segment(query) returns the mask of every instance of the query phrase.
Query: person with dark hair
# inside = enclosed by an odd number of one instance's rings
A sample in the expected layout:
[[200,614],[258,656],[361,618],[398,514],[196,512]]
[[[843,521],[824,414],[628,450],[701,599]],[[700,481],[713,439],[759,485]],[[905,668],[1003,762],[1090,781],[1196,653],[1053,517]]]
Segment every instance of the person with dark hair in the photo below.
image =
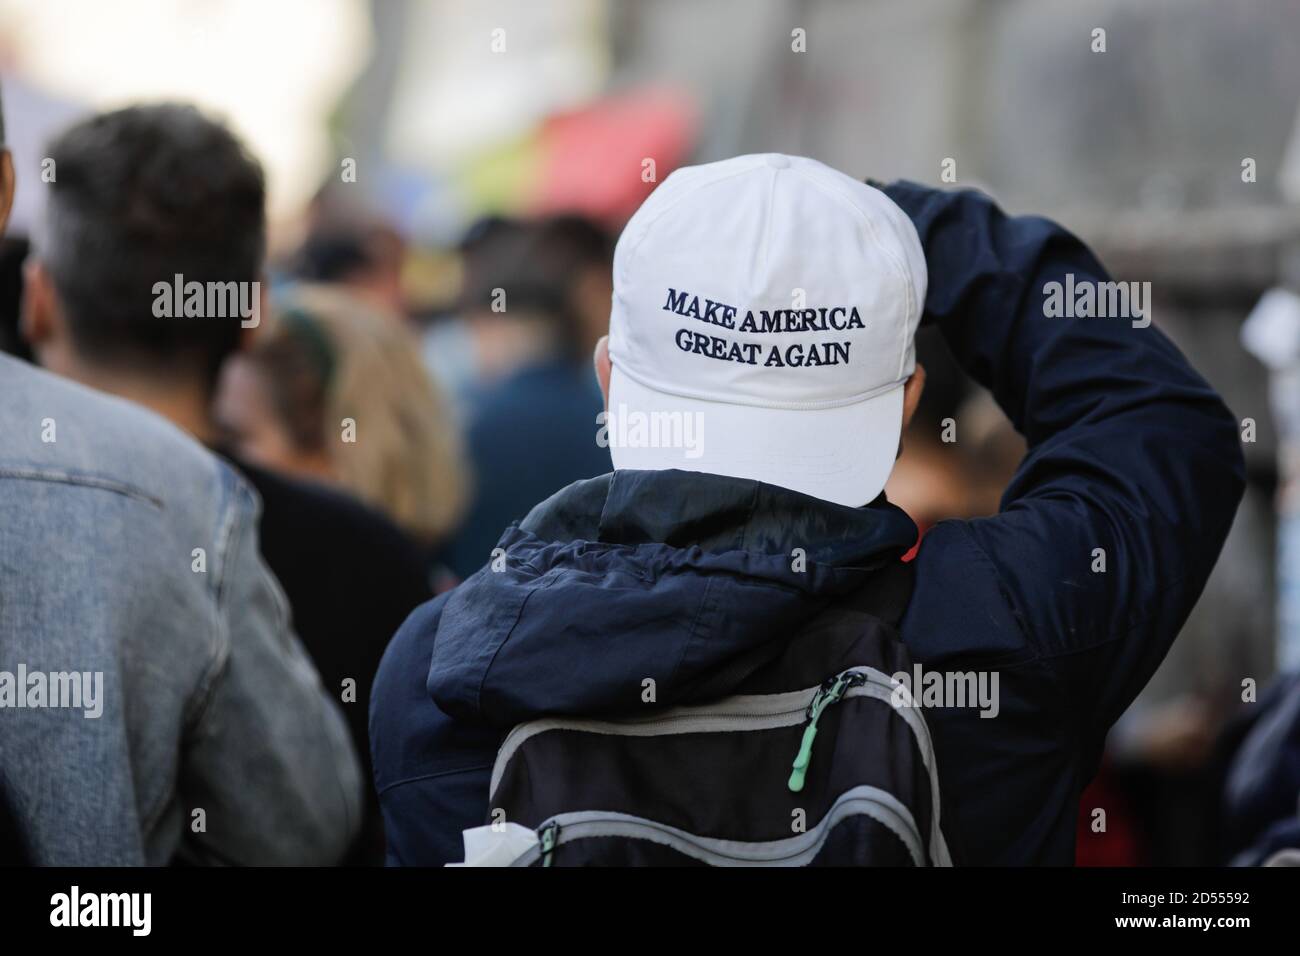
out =
[[610,301],[613,291],[611,276],[614,240],[604,228],[589,218],[575,214],[563,214],[543,220],[538,226],[539,257],[554,274],[564,278],[563,306],[577,352],[585,362],[599,340],[608,331]]
[[335,213],[334,217],[315,225],[289,264],[290,274],[308,283],[327,283],[341,286],[391,321],[401,324],[405,319],[407,310],[402,282],[403,263],[406,251],[404,237],[391,225],[359,213],[343,218],[343,213]]
[[[257,289],[265,250],[265,184],[260,166],[228,130],[187,105],[170,104],[126,109],[89,118],[57,138],[48,150],[56,175],[48,189],[48,206],[38,238],[38,262],[28,273],[31,304],[25,315],[25,331],[48,369],[115,391],[147,390],[168,414],[202,439],[208,436],[207,397],[225,358],[237,349],[253,315],[238,316],[242,321],[223,321],[221,316],[192,316],[188,322],[157,306],[160,294],[173,292],[180,276],[186,291],[234,282],[247,294]],[[243,302],[246,313],[261,308],[261,303]]]
[[[235,471],[157,415],[0,354],[0,594],[0,861],[82,866],[165,864],[178,860],[243,864],[330,864],[340,859],[359,827],[362,786],[358,763],[343,720],[288,625],[279,589],[258,552],[256,496]],[[127,269],[120,247],[82,221],[77,248],[87,255],[96,249]],[[0,227],[9,213],[15,179],[10,154],[0,149]],[[88,170],[74,162],[66,166],[72,184]],[[126,282],[86,261],[87,273]],[[131,197],[99,194],[100,203],[130,202]],[[78,285],[82,304],[92,297]]]
[[[229,130],[190,106],[167,104],[127,108],[86,119],[60,135],[47,150],[58,174],[50,185],[44,224],[29,271],[22,327],[40,362],[50,370],[148,406],[215,450],[224,445],[211,408],[219,370],[260,321],[262,260],[265,249],[265,189],[261,168]],[[227,454],[262,497],[261,552],[286,591],[294,624],[330,691],[343,705],[360,753],[366,755],[366,703],[370,682],[389,636],[409,611],[431,594],[424,556],[416,544],[379,513],[333,488],[279,476]],[[355,860],[374,859],[381,839],[373,799]],[[349,453],[364,454],[364,445],[350,444]]]
[[[463,525],[443,556],[449,567],[463,578],[487,560],[503,526],[522,517],[535,501],[572,482],[607,472],[611,468],[609,453],[593,441],[602,400],[590,377],[587,355],[591,345],[593,294],[587,266],[590,230],[573,220],[519,221],[494,218],[472,228],[461,248],[466,262],[461,309],[475,344],[480,383],[463,397],[466,408],[466,444],[474,474],[473,497]],[[597,280],[593,301],[604,322],[609,305],[608,278],[603,297]]]

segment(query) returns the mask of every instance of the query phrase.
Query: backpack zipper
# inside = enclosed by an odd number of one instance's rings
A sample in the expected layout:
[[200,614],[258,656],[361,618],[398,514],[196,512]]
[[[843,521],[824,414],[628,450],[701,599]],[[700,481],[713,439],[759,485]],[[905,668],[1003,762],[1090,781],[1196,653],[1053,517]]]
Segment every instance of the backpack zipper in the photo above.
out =
[[813,744],[817,735],[819,718],[827,708],[841,700],[850,688],[866,683],[867,675],[857,670],[846,670],[824,682],[814,695],[807,708],[803,735],[799,749],[794,760],[787,788],[793,792],[800,792],[805,784],[807,771],[811,761]]
[[555,853],[562,838],[567,844],[588,839],[621,838],[647,841],[663,845],[709,865],[745,866],[782,865],[803,865],[816,855],[835,826],[848,816],[863,815],[871,817],[889,829],[904,844],[916,866],[923,866],[927,863],[923,840],[907,808],[886,792],[864,785],[842,795],[814,828],[797,836],[773,841],[741,842],[703,837],[645,818],[605,811],[583,811],[564,813],[550,819],[538,828],[539,844],[515,860],[514,866],[554,866]]

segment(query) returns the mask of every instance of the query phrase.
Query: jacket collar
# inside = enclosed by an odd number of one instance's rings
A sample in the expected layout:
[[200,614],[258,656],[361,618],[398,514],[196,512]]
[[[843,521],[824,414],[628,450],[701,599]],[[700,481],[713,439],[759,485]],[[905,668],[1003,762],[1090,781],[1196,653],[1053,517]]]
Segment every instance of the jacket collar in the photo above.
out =
[[501,537],[496,558],[449,595],[438,620],[426,689],[439,708],[454,717],[506,726],[546,714],[605,714],[639,708],[642,680],[654,679],[665,705],[730,661],[776,639],[790,636],[831,602],[861,591],[881,567],[896,560],[915,540],[916,528],[904,513],[883,500],[861,509],[840,507],[761,483],[679,471],[643,472],[624,471],[571,485],[545,502]]
[[898,558],[915,544],[918,529],[909,517],[881,495],[866,507],[854,508],[838,505],[762,482],[677,470],[656,471],[620,471],[570,485],[534,508],[519,527],[548,541],[582,540],[631,545],[657,543],[679,548],[695,546],[706,552],[741,551],[763,554],[787,554],[800,547],[810,561],[836,567],[875,567]]

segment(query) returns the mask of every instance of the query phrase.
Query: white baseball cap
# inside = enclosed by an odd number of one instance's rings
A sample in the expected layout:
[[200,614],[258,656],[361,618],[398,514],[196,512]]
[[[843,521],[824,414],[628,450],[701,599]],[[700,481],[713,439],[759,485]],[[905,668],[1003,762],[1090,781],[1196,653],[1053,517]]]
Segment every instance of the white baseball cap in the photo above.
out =
[[609,350],[612,366],[606,427],[615,469],[679,469],[755,479],[844,505],[863,506],[881,493],[898,454],[905,382],[915,367],[914,339],[924,302],[928,275],[919,238],[907,215],[882,192],[809,158],[760,153],[677,170],[656,189],[630,220],[616,245]]

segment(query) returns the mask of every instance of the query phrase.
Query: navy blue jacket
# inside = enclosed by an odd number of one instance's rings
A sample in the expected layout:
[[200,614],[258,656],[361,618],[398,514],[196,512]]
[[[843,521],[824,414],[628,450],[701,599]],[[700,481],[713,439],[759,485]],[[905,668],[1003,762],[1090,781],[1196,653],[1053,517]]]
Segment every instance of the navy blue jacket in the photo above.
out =
[[[1051,318],[1044,314],[1045,283],[1109,281],[1090,251],[1063,229],[1041,218],[1006,218],[986,196],[899,183],[884,188],[917,225],[930,270],[926,310],[967,372],[989,388],[1029,445],[995,517],[941,522],[928,532],[915,559],[917,584],[900,630],[913,656],[930,669],[998,671],[1001,712],[989,720],[975,708],[927,709],[945,801],[944,830],[958,862],[985,864],[1071,864],[1080,792],[1094,773],[1107,730],[1156,669],[1198,597],[1224,540],[1244,486],[1236,422],[1217,395],[1156,327],[1134,328],[1127,318]],[[869,581],[868,565],[906,550],[916,538],[910,518],[882,500],[862,509],[845,508],[751,481],[671,471],[621,472],[571,486],[539,506],[501,541],[510,556],[503,571],[483,570],[413,614],[389,646],[372,693],[371,735],[376,783],[386,820],[391,864],[439,864],[461,858],[460,830],[484,823],[494,749],[509,725],[542,714],[612,712],[645,677],[656,678],[662,704],[693,678],[757,642],[790,633],[829,602]],[[791,548],[807,549],[807,571],[791,571]],[[1097,548],[1105,551],[1105,572],[1093,572]]]

